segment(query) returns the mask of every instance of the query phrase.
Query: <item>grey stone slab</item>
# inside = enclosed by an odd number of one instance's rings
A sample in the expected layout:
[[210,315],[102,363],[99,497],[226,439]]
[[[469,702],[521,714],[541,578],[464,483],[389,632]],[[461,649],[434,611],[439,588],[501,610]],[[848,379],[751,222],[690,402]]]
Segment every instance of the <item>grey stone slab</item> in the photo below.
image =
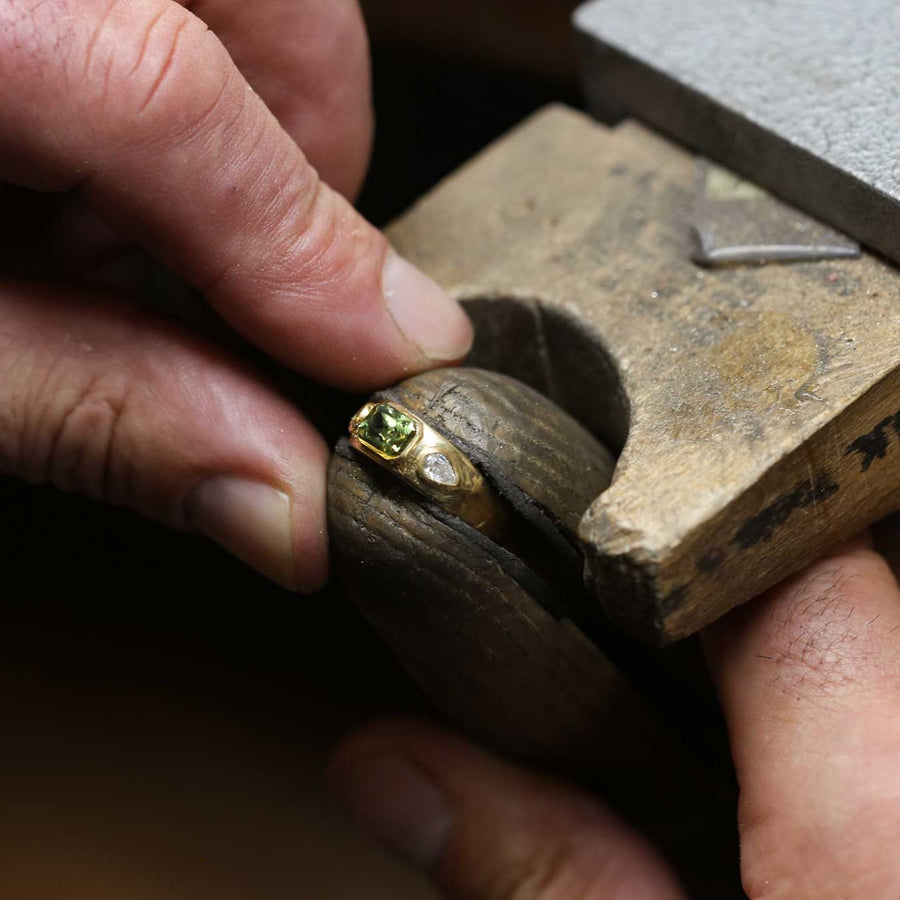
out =
[[575,24],[580,36],[586,89],[593,112],[610,121],[632,114],[765,187],[804,210],[900,262],[900,4],[895,0],[593,0],[576,11]]

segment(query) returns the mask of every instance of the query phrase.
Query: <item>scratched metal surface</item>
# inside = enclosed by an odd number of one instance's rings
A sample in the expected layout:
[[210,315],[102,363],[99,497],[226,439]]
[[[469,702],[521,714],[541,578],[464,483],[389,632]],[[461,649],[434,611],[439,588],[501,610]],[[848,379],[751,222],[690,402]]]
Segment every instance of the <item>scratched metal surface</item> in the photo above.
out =
[[574,21],[581,37],[584,79],[592,109],[603,117],[636,116],[776,192],[803,209],[900,262],[900,28],[900,4],[890,0],[595,0],[577,10]]

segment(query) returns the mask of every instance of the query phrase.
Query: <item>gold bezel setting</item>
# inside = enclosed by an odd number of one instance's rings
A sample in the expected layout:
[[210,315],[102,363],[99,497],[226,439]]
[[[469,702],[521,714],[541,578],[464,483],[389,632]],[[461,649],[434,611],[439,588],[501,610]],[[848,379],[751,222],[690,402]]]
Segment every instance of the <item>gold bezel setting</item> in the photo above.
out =
[[[396,403],[376,400],[368,403],[359,410],[350,423],[350,443],[353,448],[392,473],[438,504],[443,509],[489,535],[496,536],[506,520],[502,503],[469,458],[448,439],[410,410]],[[379,432],[370,431],[377,427]]]

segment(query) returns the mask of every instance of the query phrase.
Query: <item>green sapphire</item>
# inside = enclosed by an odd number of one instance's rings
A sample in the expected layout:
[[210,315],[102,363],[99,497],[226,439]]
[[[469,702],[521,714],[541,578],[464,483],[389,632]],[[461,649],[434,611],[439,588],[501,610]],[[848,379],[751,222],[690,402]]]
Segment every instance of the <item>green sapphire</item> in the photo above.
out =
[[355,431],[359,440],[387,459],[394,459],[400,456],[416,436],[417,428],[415,420],[391,405],[382,403],[374,406],[365,417],[357,421]]

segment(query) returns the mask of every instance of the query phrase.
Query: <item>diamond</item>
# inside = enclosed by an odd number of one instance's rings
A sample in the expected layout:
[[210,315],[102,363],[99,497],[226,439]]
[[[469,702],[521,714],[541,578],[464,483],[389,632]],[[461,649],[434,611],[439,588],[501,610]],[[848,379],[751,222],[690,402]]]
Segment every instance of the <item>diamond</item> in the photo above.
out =
[[355,433],[360,441],[387,459],[394,459],[400,456],[416,436],[417,428],[415,420],[389,404],[377,404],[369,410],[366,415],[355,423]]
[[423,474],[426,479],[435,485],[456,487],[459,483],[459,477],[451,462],[443,453],[435,452],[427,455],[424,459],[422,469]]

